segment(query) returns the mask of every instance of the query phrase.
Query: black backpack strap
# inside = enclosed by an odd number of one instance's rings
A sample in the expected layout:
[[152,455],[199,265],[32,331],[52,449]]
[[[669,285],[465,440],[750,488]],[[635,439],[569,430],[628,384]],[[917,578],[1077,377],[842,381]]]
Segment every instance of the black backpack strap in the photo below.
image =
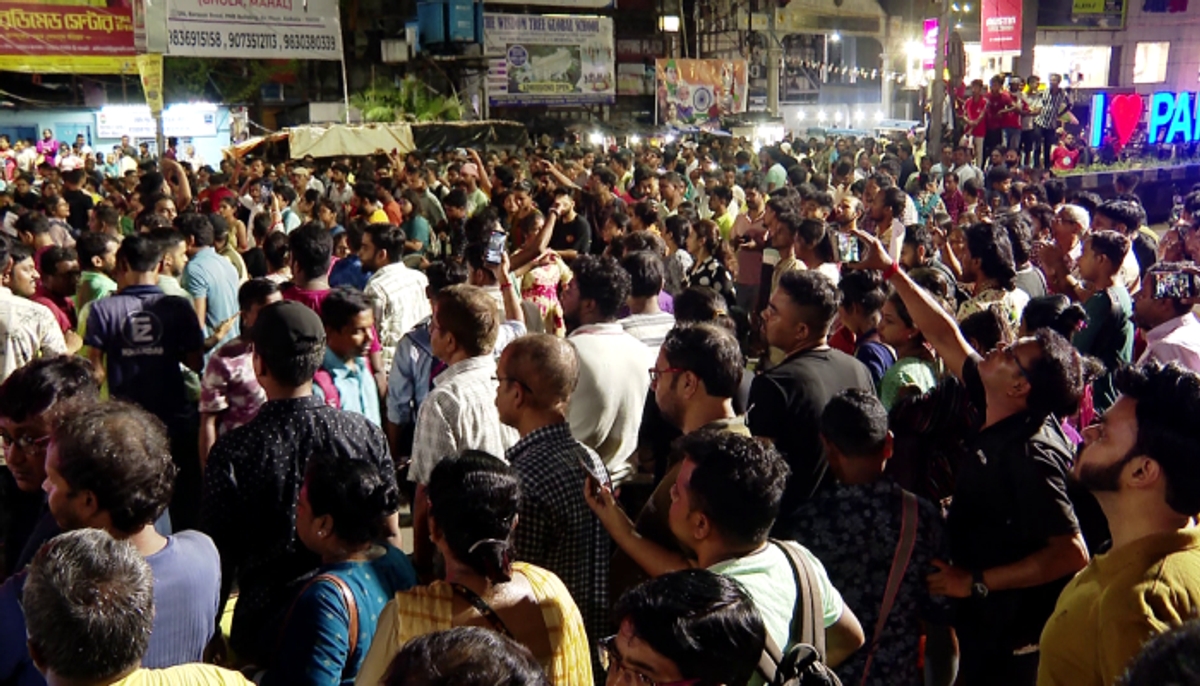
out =
[[826,654],[826,646],[823,615],[823,601],[815,571],[795,543],[771,539],[771,543],[781,549],[785,554],[792,569],[797,591],[796,606],[793,615],[791,642],[812,645],[815,649],[823,662]]

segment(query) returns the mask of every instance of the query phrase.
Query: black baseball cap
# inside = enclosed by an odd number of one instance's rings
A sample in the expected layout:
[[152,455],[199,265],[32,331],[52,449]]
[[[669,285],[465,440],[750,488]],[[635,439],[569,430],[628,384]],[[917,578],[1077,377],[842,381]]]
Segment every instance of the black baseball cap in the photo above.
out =
[[326,342],[325,330],[320,318],[312,309],[298,302],[285,300],[267,306],[260,310],[250,336],[255,347],[261,350],[269,350],[284,356],[290,356],[310,353],[315,348],[323,347]]

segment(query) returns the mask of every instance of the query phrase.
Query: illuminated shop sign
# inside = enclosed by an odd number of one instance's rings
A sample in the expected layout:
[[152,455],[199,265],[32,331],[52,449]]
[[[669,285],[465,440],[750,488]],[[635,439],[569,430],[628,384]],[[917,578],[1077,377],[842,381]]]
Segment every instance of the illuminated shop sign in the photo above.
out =
[[1113,95],[1101,93],[1093,95],[1089,139],[1089,143],[1094,147],[1101,146],[1106,128],[1110,126],[1117,149],[1123,148],[1130,139],[1145,115],[1147,119],[1147,142],[1160,144],[1190,143],[1200,140],[1200,114],[1197,110],[1200,100],[1197,93],[1159,91],[1145,98],[1137,94],[1127,94]]

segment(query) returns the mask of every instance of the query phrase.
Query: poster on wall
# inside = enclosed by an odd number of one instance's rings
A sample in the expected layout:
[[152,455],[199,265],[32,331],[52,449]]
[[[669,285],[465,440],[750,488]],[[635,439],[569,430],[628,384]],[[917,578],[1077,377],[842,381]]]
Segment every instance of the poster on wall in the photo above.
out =
[[682,128],[719,126],[720,117],[746,111],[748,84],[747,64],[745,60],[693,59],[657,59],[656,64],[656,109],[658,123]]
[[1042,29],[1099,29],[1108,30],[1124,28],[1127,8],[1127,0],[1038,0],[1038,27]]
[[127,2],[120,0],[57,0],[50,2],[31,0],[16,2],[0,0],[0,69],[25,72],[50,73],[136,73],[132,11]]
[[1022,0],[983,0],[981,6],[981,50],[983,54],[1002,53],[1019,53],[1022,49]]
[[166,20],[167,54],[171,56],[270,59],[342,60],[342,47],[338,0],[167,0]]
[[603,17],[516,15],[485,13],[484,18],[485,53],[500,56],[489,61],[487,93],[490,106],[571,105],[612,104],[615,100],[617,82],[612,18]]

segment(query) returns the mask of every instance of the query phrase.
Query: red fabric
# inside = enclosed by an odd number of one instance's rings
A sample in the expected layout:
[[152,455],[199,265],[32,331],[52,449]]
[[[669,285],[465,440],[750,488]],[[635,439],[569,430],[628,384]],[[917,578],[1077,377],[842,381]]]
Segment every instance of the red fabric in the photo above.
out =
[[849,355],[854,355],[856,346],[856,337],[849,329],[840,325],[828,339],[828,345],[831,347]]
[[1054,148],[1051,155],[1052,165],[1055,170],[1069,170],[1073,169],[1077,166],[1081,152],[1079,149],[1073,150],[1069,150],[1065,146],[1059,146]]
[[972,121],[979,118],[979,123],[968,130],[969,135],[981,137],[986,135],[987,128],[986,115],[988,104],[987,98],[982,97],[976,98],[972,97],[965,102],[964,109],[964,113],[967,120]]
[[1010,92],[1002,91],[999,93],[989,95],[989,112],[990,116],[994,117],[997,125],[989,128],[1020,128],[1020,114],[1015,110],[1011,112],[1001,114],[1000,111],[1006,108],[1014,106],[1016,103]]

